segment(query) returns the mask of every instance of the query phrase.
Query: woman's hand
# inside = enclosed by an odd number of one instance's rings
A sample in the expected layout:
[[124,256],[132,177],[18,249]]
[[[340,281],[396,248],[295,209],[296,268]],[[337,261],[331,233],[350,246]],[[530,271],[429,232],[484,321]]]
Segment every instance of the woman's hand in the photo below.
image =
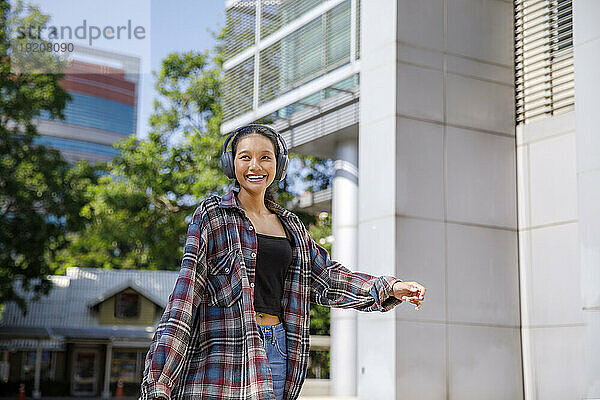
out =
[[415,310],[419,310],[421,306],[421,302],[425,300],[424,299],[426,288],[418,283],[416,282],[399,282],[394,283],[393,288],[392,295],[400,300],[407,301],[416,305]]

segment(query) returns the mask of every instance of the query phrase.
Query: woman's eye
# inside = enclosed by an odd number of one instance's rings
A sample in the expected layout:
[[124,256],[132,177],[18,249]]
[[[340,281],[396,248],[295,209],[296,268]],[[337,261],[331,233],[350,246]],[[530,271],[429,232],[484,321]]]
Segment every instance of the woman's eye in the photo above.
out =
[[[250,157],[246,155],[240,157],[241,159],[248,158]],[[263,156],[263,160],[264,158],[269,159],[272,157],[268,156]]]

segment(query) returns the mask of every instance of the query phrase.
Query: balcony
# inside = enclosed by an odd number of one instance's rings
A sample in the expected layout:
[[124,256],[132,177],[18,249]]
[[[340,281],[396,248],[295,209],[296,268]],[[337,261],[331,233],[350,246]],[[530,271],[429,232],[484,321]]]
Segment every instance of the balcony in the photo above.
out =
[[286,204],[286,208],[290,210],[301,210],[304,212],[313,213],[315,214],[324,211],[331,213],[332,190],[329,188],[324,190],[313,192],[306,191]]

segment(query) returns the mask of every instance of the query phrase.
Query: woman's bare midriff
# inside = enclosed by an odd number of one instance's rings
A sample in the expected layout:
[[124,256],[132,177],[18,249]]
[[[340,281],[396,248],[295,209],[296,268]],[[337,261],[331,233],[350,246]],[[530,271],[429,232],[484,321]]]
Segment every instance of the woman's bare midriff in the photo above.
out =
[[280,323],[279,317],[278,316],[265,313],[261,312],[256,312],[255,310],[256,320],[257,324],[261,325],[272,326],[276,325]]

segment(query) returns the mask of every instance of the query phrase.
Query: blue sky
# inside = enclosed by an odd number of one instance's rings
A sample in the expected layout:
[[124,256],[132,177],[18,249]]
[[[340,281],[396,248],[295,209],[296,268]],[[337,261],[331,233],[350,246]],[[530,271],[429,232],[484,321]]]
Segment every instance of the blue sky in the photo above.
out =
[[[154,80],[150,71],[158,71],[165,56],[174,51],[183,51],[212,49],[215,43],[212,33],[220,30],[224,25],[225,1],[217,0],[107,0],[100,1],[81,0],[34,0],[26,3],[38,5],[43,12],[52,16],[48,25],[78,27],[85,20],[87,24],[102,27],[124,25],[131,19],[133,26],[143,26],[145,35],[143,40],[98,40],[91,45],[96,48],[141,57],[141,77],[138,110],[138,136],[145,137],[148,130],[148,119],[152,109],[152,102],[155,97]],[[73,38],[71,42],[89,45],[89,38],[83,40]]]
[[[165,1],[153,0],[151,17],[152,35],[152,69],[158,72],[162,60],[169,53],[175,51],[183,51],[212,49],[215,44],[213,36],[209,31],[216,32],[223,28],[225,19],[225,1],[215,0],[183,0]],[[146,120],[150,114],[152,102],[154,97],[153,82],[150,82],[148,89],[151,93],[150,100],[145,108]],[[141,122],[140,127],[147,126],[146,122]],[[143,130],[138,130],[138,135],[142,135]],[[146,81],[153,81],[150,75]]]

